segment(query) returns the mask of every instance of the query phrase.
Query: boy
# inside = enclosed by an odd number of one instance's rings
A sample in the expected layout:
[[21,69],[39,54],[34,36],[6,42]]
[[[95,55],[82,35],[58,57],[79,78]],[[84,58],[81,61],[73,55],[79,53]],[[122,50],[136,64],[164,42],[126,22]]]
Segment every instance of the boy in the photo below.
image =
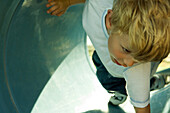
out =
[[155,72],[161,60],[165,58],[170,52],[170,39],[169,34],[170,30],[169,25],[170,27],[170,4],[169,0],[106,0],[50,0],[46,7],[52,7],[46,12],[54,15],[61,16],[66,11],[69,6],[79,3],[85,3],[83,15],[83,26],[85,30],[92,42],[96,50],[93,55],[93,59],[95,66],[96,64],[97,71],[96,73],[99,80],[103,86],[109,93],[113,93],[115,95],[111,97],[110,102],[115,105],[119,105],[125,101],[128,93],[132,104],[134,107],[137,113],[150,113],[150,106],[149,102],[150,96],[150,90],[163,87],[165,83],[165,80],[163,76],[155,75],[153,78],[152,76]]

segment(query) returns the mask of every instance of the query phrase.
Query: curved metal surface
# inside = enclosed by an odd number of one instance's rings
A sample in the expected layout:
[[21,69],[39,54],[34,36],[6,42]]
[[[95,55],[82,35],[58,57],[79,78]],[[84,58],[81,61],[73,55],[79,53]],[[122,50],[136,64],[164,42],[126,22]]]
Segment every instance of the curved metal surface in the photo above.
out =
[[[0,2],[6,7],[8,4],[9,10],[0,14],[5,17],[0,19],[3,24],[1,27],[1,48],[0,52],[2,53],[0,57],[1,61],[1,78],[2,83],[1,89],[3,93],[1,97],[2,101],[1,100],[2,107],[1,111],[6,113],[10,112],[10,113],[14,112],[29,113],[34,105],[42,90],[54,72],[58,67],[63,60],[76,45],[83,41],[84,42],[85,33],[82,27],[81,22],[81,17],[83,6],[80,5],[76,7],[71,8],[67,13],[67,14],[59,18],[50,16],[46,14],[46,9],[45,5],[48,1],[36,0],[28,0],[15,2],[9,1]],[[4,96],[5,92],[8,95]],[[9,107],[14,109],[8,109]]]

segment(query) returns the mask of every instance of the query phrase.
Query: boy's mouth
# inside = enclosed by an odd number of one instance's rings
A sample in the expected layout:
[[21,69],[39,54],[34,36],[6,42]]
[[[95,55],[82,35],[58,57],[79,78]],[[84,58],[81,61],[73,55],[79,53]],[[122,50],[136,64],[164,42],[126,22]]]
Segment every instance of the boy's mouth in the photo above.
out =
[[111,56],[112,61],[118,65],[121,65],[116,59]]
[[124,64],[120,64],[115,58],[111,57],[112,61],[118,65],[125,67],[126,67],[128,66]]
[[114,60],[117,65],[121,65],[115,58]]
[[128,67],[125,65],[123,65],[119,63],[115,58],[114,61],[117,65],[119,65],[124,67]]

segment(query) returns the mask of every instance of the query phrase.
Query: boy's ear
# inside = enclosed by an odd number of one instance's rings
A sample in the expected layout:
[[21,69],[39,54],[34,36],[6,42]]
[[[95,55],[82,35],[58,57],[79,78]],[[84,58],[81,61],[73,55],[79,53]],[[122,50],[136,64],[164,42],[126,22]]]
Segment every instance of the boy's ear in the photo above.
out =
[[110,8],[108,11],[105,19],[106,27],[108,30],[111,29],[111,20],[112,10]]

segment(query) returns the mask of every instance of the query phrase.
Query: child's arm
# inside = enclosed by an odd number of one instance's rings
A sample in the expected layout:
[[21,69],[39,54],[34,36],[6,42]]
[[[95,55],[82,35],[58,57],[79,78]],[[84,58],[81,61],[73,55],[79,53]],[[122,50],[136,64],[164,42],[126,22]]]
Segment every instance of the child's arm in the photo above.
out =
[[55,15],[60,16],[65,13],[69,6],[70,8],[71,5],[80,4],[78,3],[83,3],[86,1],[84,0],[48,0],[48,4],[45,6],[49,8],[50,6],[51,8],[47,10],[47,13],[51,13],[51,15]]
[[140,108],[134,107],[136,112],[137,113],[150,113],[150,105],[149,103],[146,107],[142,108]]

